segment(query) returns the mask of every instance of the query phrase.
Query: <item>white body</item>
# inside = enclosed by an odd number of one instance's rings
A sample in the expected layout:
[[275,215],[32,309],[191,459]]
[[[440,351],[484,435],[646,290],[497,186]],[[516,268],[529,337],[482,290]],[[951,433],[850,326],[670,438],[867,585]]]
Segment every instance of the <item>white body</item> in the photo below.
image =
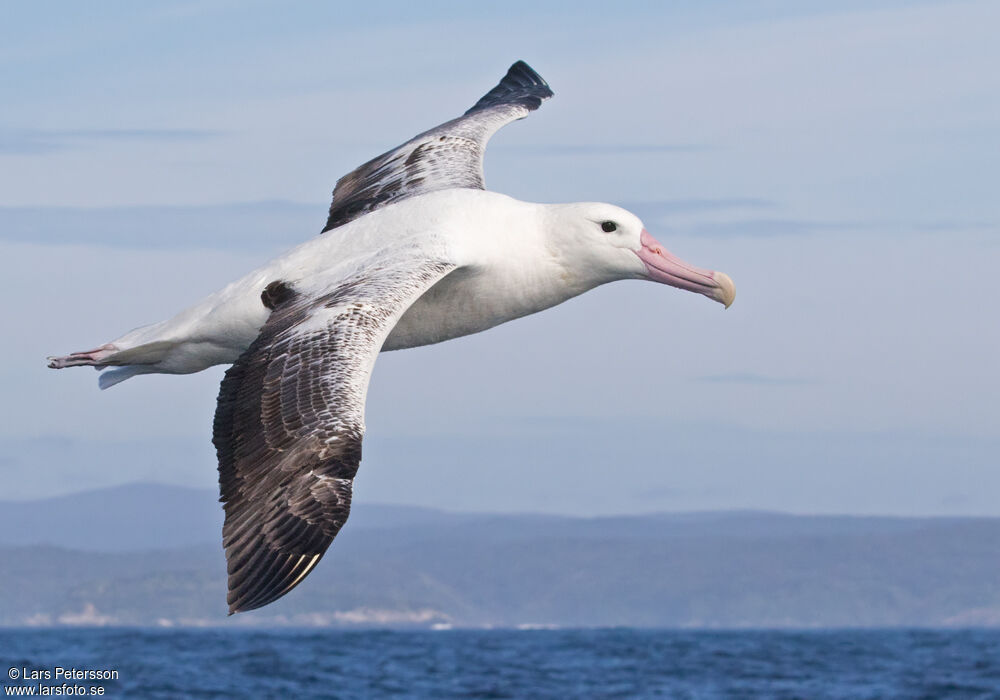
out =
[[[591,260],[586,245],[564,245],[558,220],[562,211],[581,206],[604,207],[619,218],[636,218],[612,205],[545,205],[521,202],[497,193],[470,189],[453,189],[418,196],[390,205],[306,242],[165,321],[137,329],[111,342],[115,352],[106,356],[106,364],[133,367],[108,373],[108,386],[137,373],[193,373],[214,365],[234,362],[254,340],[270,313],[260,297],[267,284],[279,280],[306,294],[318,294],[384,260],[399,260],[409,256],[455,263],[458,268],[425,293],[405,313],[382,346],[387,351],[435,343],[488,329],[502,323],[555,305],[605,282],[644,273],[643,265],[635,255],[621,255],[621,269],[609,269],[605,252]],[[567,227],[566,238],[573,238],[572,226]]]

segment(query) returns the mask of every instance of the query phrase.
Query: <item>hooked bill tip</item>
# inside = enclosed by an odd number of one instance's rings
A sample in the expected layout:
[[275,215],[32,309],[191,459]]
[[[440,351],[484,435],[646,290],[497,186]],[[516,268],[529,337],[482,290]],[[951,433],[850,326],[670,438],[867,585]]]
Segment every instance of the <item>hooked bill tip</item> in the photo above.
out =
[[724,273],[720,272],[713,272],[713,278],[718,286],[716,298],[727,309],[731,306],[735,298],[735,286],[730,277]]

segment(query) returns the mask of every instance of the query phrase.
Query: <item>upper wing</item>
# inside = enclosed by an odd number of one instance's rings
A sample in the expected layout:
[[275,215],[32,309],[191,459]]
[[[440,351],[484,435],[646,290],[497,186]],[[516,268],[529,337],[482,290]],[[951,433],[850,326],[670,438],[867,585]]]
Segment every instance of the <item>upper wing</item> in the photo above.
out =
[[324,232],[346,223],[378,208],[399,200],[434,191],[453,188],[484,189],[483,156],[488,139],[505,124],[525,117],[553,93],[544,80],[522,60],[512,65],[500,83],[484,96],[462,116],[418,135],[401,146],[375,158],[339,179],[333,193],[333,198]]
[[353,480],[361,460],[365,397],[372,367],[386,336],[414,299],[457,266],[451,263],[424,261],[369,270],[321,295],[308,297],[283,282],[270,283],[261,298],[274,310],[255,341],[227,372],[220,388],[213,439],[218,454],[221,497],[225,511],[223,539],[228,565],[229,613],[259,608],[284,595],[302,580],[318,562],[349,515]]

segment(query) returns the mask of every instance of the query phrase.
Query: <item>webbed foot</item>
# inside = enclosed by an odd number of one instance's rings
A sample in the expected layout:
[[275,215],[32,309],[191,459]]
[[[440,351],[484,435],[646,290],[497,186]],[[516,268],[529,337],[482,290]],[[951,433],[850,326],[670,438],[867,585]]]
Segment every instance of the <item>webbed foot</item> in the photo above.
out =
[[107,344],[98,348],[87,351],[71,353],[70,355],[58,357],[47,357],[49,362],[48,367],[57,369],[76,366],[94,366],[99,368],[106,365],[102,362],[110,356],[118,352],[118,347],[112,344]]

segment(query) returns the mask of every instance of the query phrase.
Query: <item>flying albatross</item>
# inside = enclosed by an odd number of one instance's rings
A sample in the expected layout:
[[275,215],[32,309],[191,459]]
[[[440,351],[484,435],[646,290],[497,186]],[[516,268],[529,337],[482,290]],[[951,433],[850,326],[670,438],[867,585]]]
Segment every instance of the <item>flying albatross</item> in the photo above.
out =
[[630,212],[606,203],[535,204],[484,190],[483,155],[488,140],[502,126],[525,117],[553,94],[546,82],[524,62],[517,61],[498,84],[463,115],[423,133],[338,179],[324,232],[165,321],[137,329],[96,349],[48,359],[50,368],[90,366],[105,370],[98,379],[102,389],[141,373],[194,373],[214,365],[232,363],[221,384],[213,430],[225,516],[223,537],[228,569],[229,613],[261,608],[291,591],[314,568],[348,518],[354,480],[362,455],[365,395],[378,352],[432,344],[484,330],[555,305],[602,284],[621,279],[648,279],[702,294],[729,307],[735,290],[727,275],[695,267],[670,254]]

